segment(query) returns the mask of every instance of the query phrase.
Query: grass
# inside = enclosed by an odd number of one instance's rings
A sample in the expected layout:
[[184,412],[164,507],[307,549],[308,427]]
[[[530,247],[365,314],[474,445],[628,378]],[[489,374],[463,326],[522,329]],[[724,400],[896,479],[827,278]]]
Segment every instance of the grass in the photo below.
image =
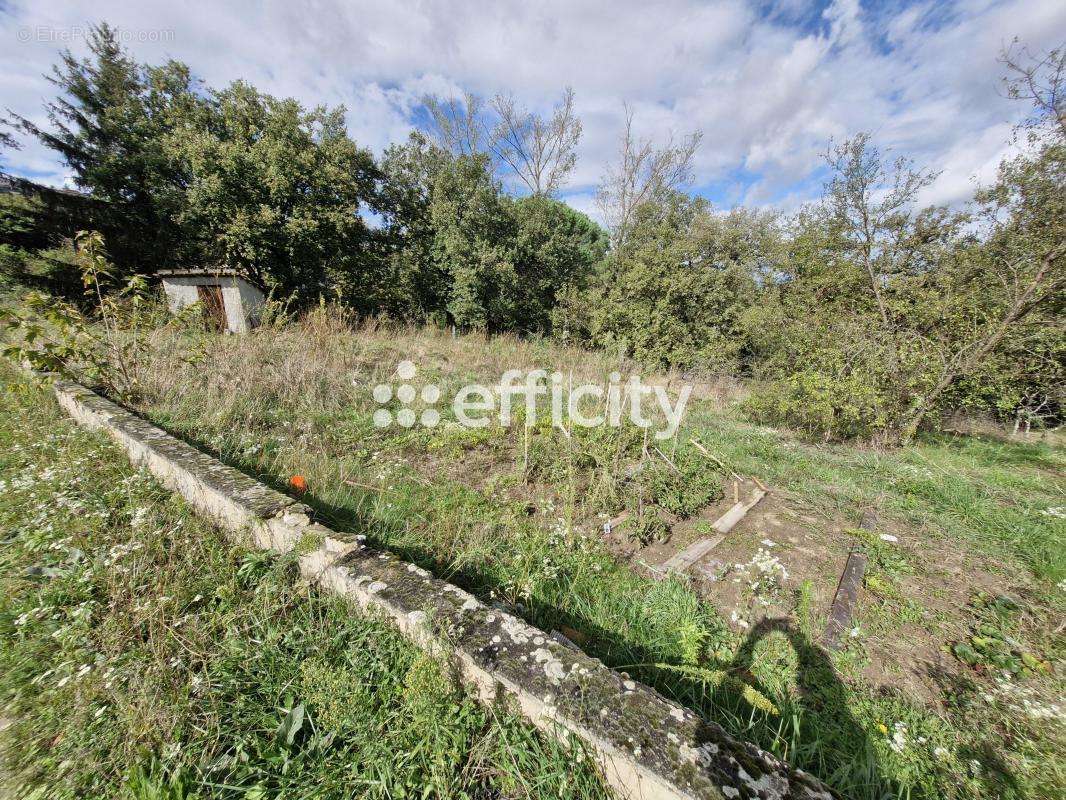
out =
[[689,421],[716,451],[740,472],[756,474],[793,493],[826,517],[845,515],[857,520],[864,506],[876,506],[908,529],[924,531],[978,547],[991,556],[1018,560],[1048,589],[1066,576],[1066,521],[1047,512],[1066,503],[1066,483],[1061,479],[1066,466],[1066,453],[1047,443],[1006,442],[972,437],[930,436],[903,450],[887,452],[843,446],[806,446],[775,431],[738,422],[710,409]]
[[[687,478],[664,486],[663,459],[653,459],[646,477],[629,479],[643,447],[630,433],[565,435],[547,426],[469,430],[445,423],[432,429],[375,428],[371,387],[396,382],[395,365],[408,358],[420,368],[414,384],[437,383],[446,397],[469,381],[494,382],[506,369],[543,367],[601,380],[614,368],[627,373],[633,366],[594,354],[509,338],[454,337],[432,329],[351,329],[339,315],[321,309],[298,324],[228,339],[172,329],[155,335],[136,407],[156,422],[268,482],[284,488],[290,475],[306,475],[310,488],[305,498],[331,526],[356,531],[492,601],[505,603],[542,628],[574,631],[587,651],[640,678],[710,719],[813,772],[847,797],[1057,797],[1065,788],[1062,712],[1036,718],[992,679],[954,660],[949,648],[970,633],[973,616],[966,570],[979,565],[1002,590],[1019,594],[1024,610],[1013,636],[1043,661],[1060,662],[1063,642],[1053,626],[1062,613],[1063,528],[1048,510],[1063,505],[1062,452],[1052,447],[942,437],[896,452],[804,444],[787,433],[747,424],[708,393],[691,407],[683,434],[663,448]],[[729,470],[758,476],[807,519],[819,546],[839,560],[856,540],[849,532],[866,506],[875,505],[902,543],[896,549],[865,541],[875,552],[856,637],[842,653],[826,654],[815,643],[825,610],[815,591],[790,582],[771,557],[757,557],[730,573],[760,588],[744,590],[745,601],[769,621],[732,624],[707,594],[685,580],[653,581],[599,532],[604,517],[638,506],[649,513],[631,533],[666,535],[719,496]],[[943,654],[948,666],[930,677],[939,686],[937,697],[918,697],[890,678],[913,668],[892,659],[910,635]],[[1040,674],[1023,681],[1039,708],[1050,708],[1063,687],[1056,675]],[[951,554],[961,554],[962,574],[944,576],[931,569]],[[694,434],[727,468],[703,460],[687,442]],[[889,679],[874,681],[867,675],[876,663]],[[834,575],[820,575],[823,593],[836,584]]]
[[4,408],[0,423],[0,712],[12,725],[1,734],[0,773],[12,798],[120,797],[159,800],[191,798],[504,797],[606,797],[605,789],[580,750],[567,751],[501,711],[484,709],[463,693],[437,663],[418,652],[384,622],[357,615],[342,603],[299,586],[292,561],[240,551],[145,474],[132,470],[117,447],[66,422],[50,397],[2,368]]
[[[307,501],[330,526],[359,533],[494,602],[504,603],[544,629],[560,628],[605,662],[639,677],[697,712],[821,777],[847,798],[1053,798],[1066,791],[1061,679],[1063,591],[1063,527],[1052,510],[1063,506],[1063,453],[1052,446],[939,436],[894,452],[805,444],[785,432],[746,424],[726,402],[720,387],[702,387],[679,437],[642,465],[643,440],[631,430],[563,434],[549,426],[467,429],[446,422],[434,428],[376,428],[371,388],[378,383],[397,384],[396,365],[407,358],[420,368],[414,384],[438,383],[446,397],[469,381],[494,382],[506,369],[554,368],[579,380],[639,370],[606,356],[511,338],[453,337],[437,329],[352,327],[328,308],[292,325],[264,328],[247,337],[216,337],[176,325],[153,334],[134,407],[159,424],[280,489],[294,473],[308,478]],[[731,471],[760,477],[828,562],[800,580],[783,569],[802,557],[798,549],[755,552],[762,532],[730,535],[739,562],[725,574],[741,590],[742,616],[730,618],[722,583],[708,591],[687,580],[651,581],[638,565],[645,541],[705,526]],[[1013,594],[1021,608],[1002,635],[1053,669],[1005,678],[954,659],[951,648],[977,634],[983,612],[970,602],[980,576],[982,590]],[[829,654],[816,645],[827,603],[847,550],[857,544],[869,549],[871,565],[855,630],[843,652]],[[937,693],[917,696],[903,680],[917,669],[905,659],[922,646],[939,656],[937,668],[921,666]],[[859,515],[874,505],[899,545],[854,533]],[[624,529],[634,541],[620,545],[600,534],[604,518],[625,510],[635,517]],[[723,466],[702,456],[688,442],[695,435]]]

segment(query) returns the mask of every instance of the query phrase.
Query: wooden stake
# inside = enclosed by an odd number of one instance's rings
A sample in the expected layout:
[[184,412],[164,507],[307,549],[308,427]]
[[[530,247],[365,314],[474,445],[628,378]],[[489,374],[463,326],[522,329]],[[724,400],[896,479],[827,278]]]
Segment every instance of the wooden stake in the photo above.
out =
[[612,519],[608,520],[604,525],[604,532],[609,535],[619,526],[627,520],[628,520],[630,516],[628,512],[623,512]]
[[717,464],[724,470],[728,470],[725,464],[711,453],[695,438],[690,438],[690,443],[698,449],[702,453]]

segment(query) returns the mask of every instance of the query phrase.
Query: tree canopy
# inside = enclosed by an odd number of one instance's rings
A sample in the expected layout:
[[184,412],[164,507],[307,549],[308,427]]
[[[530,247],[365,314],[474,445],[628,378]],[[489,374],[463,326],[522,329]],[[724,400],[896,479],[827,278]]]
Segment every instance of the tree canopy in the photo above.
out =
[[882,152],[871,135],[861,132],[828,147],[822,196],[790,216],[740,208],[722,210],[687,192],[702,133],[655,141],[635,136],[633,114],[627,107],[618,153],[605,170],[597,200],[606,229],[556,198],[575,164],[582,123],[570,88],[547,117],[522,108],[511,95],[425,100],[432,124],[376,157],[348,136],[344,108],[304,108],[297,100],[273,97],[240,80],[220,89],[204,86],[184,63],[138,64],[123,50],[113,29],[103,24],[91,31],[88,59],[63,53],[51,76],[58,95],[47,103],[48,126],[17,117],[13,124],[55,151],[70,168],[80,202],[60,193],[6,200],[0,212],[4,272],[12,273],[78,228],[101,231],[120,274],[152,273],[162,267],[219,265],[237,269],[299,305],[330,297],[364,314],[453,326],[458,330],[546,335],[627,356],[650,366],[746,378],[756,387],[747,410],[756,419],[793,426],[814,437],[905,441],[952,408],[975,408],[1028,422],[1063,419],[1066,349],[1062,320],[1066,279],[1066,48],[1032,57],[1015,46],[1003,53],[1008,95],[1029,104],[1032,111],[1017,130],[1016,153],[1001,164],[997,177],[962,208],[922,207],[918,201],[937,173]]

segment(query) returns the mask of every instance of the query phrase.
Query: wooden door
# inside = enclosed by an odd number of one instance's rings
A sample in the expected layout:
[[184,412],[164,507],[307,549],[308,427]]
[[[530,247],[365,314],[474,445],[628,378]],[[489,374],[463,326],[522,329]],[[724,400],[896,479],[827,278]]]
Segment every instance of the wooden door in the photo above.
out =
[[224,332],[227,328],[225,309],[221,285],[197,285],[198,298],[203,310],[203,317],[208,328],[218,332]]

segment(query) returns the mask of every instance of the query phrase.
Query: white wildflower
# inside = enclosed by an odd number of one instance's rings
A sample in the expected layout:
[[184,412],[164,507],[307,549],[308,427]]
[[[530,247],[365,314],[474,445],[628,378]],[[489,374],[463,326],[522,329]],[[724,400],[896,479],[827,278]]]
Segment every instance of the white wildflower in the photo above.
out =
[[901,722],[897,722],[894,726],[890,746],[893,751],[899,753],[905,749],[907,742],[907,725]]

